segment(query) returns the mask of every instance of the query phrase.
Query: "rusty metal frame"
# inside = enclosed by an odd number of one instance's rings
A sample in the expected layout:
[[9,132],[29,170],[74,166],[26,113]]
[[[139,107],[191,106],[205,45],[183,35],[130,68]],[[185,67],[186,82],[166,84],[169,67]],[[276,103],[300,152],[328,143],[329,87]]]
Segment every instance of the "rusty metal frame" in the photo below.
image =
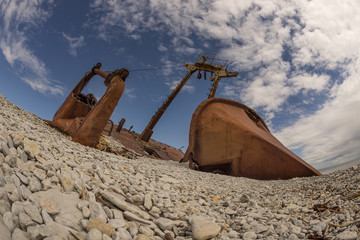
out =
[[[84,76],[71,92],[63,104],[54,115],[53,121],[46,121],[52,126],[72,135],[73,141],[78,142],[84,145],[92,147],[96,146],[103,131],[123,92],[125,87],[125,81],[130,72],[126,68],[116,70],[110,74],[101,70],[100,71],[101,63],[98,63],[88,72]],[[81,92],[94,75],[98,75],[105,79],[104,83],[107,88],[104,94],[98,102],[93,106],[90,105],[81,98]]]
[[[108,123],[110,123],[110,129],[106,132],[108,132],[108,136],[112,136],[111,135],[114,125],[113,121],[110,119],[109,118]],[[105,128],[104,131],[106,131]]]
[[[227,69],[227,60],[220,60],[225,62],[225,66],[220,65],[214,66],[213,62],[215,59],[216,54],[210,54],[214,57],[206,57],[200,54],[199,58],[195,64],[184,63],[184,65],[189,71],[182,80],[165,101],[163,104],[153,116],[148,124],[141,134],[140,139],[146,142],[149,141],[153,133],[153,129],[171,103],[194,72],[198,71],[211,72],[216,76],[211,89],[209,93],[208,98],[214,97],[219,83],[221,78],[236,77],[238,73],[236,72],[229,72]],[[210,59],[210,62],[206,62]]]

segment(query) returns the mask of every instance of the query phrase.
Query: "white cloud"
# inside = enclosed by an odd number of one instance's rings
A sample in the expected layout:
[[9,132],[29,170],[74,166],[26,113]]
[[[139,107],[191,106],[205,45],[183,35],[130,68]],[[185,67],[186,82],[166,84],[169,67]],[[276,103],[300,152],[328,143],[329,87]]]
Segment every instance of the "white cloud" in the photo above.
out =
[[[179,80],[173,80],[165,82],[166,85],[172,90],[174,90],[178,85],[181,81],[181,79]],[[182,91],[189,93],[193,93],[195,89],[195,87],[194,86],[189,84],[189,82],[183,86],[181,90]]]
[[167,46],[166,48],[165,45],[162,43],[160,43],[158,47],[158,49],[160,52],[164,52],[168,50]]
[[130,102],[131,102],[137,98],[136,94],[135,93],[135,89],[133,88],[125,88],[123,95],[127,101],[128,100]]
[[64,33],[62,33],[62,36],[68,41],[70,49],[69,48],[69,52],[72,56],[76,57],[77,55],[77,49],[85,45],[84,38],[84,36],[76,37],[71,37],[68,35]]
[[360,108],[359,110],[360,97],[359,93],[360,87],[360,60],[358,59],[355,65],[349,66],[349,71],[351,74],[344,82],[334,87],[333,90],[332,98],[325,103],[323,107],[314,114],[309,116],[305,116],[301,118],[292,125],[285,128],[275,133],[285,144],[292,148],[303,148],[303,158],[316,166],[320,166],[324,167],[343,163],[356,158],[360,157],[360,121],[357,120],[360,118]]
[[323,74],[324,75],[312,74],[312,75],[308,73],[304,72],[301,72],[289,79],[289,81],[296,92],[297,92],[302,89],[305,89],[306,91],[310,90],[314,90],[318,92],[327,88],[327,84],[329,83],[330,79],[331,78],[327,75]]
[[27,44],[29,39],[26,35],[32,28],[36,28],[45,21],[50,15],[50,9],[53,1],[46,2],[44,1],[22,0],[13,0],[15,1],[5,0],[0,3],[1,18],[0,33],[0,48],[5,58],[14,70],[20,77],[23,81],[30,85],[33,89],[42,93],[59,94],[63,94],[63,87],[53,81],[49,80],[49,74],[44,64],[30,49]]

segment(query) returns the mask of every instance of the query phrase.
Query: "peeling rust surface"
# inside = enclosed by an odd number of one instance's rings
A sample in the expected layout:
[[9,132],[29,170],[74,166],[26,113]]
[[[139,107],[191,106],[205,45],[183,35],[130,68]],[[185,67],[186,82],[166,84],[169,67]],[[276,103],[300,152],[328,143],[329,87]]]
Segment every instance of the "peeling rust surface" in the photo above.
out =
[[232,100],[221,98],[210,98],[201,103],[196,110],[193,115],[190,127],[189,140],[189,145],[184,157],[183,161],[189,161],[189,168],[205,171],[216,172],[236,176],[267,180],[274,179],[288,179],[296,177],[304,177],[321,175],[318,171],[293,153],[271,134],[265,123],[255,111],[242,104]]
[[[88,72],[84,76],[71,92],[63,104],[58,110],[54,116],[53,121],[47,121],[50,125],[59,129],[73,136],[73,141],[78,142],[84,145],[92,147],[96,146],[103,131],[108,122],[110,117],[122,95],[125,87],[125,80],[129,73],[127,69],[116,70],[110,74],[100,70],[101,64],[99,63]],[[107,88],[105,93],[98,102],[91,93],[85,96],[81,92],[92,77],[97,74],[105,79],[104,83]]]

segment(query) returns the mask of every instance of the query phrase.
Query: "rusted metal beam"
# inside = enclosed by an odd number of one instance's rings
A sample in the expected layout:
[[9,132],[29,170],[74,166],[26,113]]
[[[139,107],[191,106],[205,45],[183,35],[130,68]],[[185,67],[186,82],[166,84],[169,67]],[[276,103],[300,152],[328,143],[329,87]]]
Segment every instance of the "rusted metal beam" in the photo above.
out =
[[[54,116],[53,121],[46,121],[52,126],[72,135],[73,140],[87,146],[94,147],[96,146],[101,135],[125,88],[125,80],[129,74],[129,71],[125,68],[117,70],[110,74],[100,70],[101,63],[98,63],[87,73],[85,75],[71,92],[63,104],[58,110]],[[97,74],[105,79],[104,83],[107,87],[107,90],[100,100],[95,105],[94,99],[87,99],[87,96],[80,93],[92,77]]]
[[108,136],[112,136],[111,135],[114,125],[113,121],[110,119],[109,118],[108,123],[110,123],[110,128],[108,132]]
[[126,120],[124,119],[126,118],[122,118],[119,122],[118,126],[116,130],[116,132],[120,132]]
[[153,129],[163,114],[176,96],[180,91],[185,84],[193,73],[196,71],[196,67],[195,69],[189,69],[189,71],[186,75],[165,101],[163,104],[153,116],[147,126],[141,134],[140,139],[146,142],[150,139],[153,133]]
[[[184,65],[189,71],[183,79],[173,91],[163,104],[153,116],[148,124],[141,134],[140,139],[147,142],[151,137],[153,133],[153,129],[159,120],[170,104],[182,88],[193,73],[197,71],[211,72],[216,76],[210,92],[208,98],[214,97],[216,92],[217,87],[221,78],[236,77],[238,73],[236,72],[228,72],[227,67],[220,65],[216,65],[216,66],[212,64],[215,59],[215,53],[212,58],[205,57],[201,55],[198,60],[195,64],[191,64],[185,63]],[[211,59],[210,63],[207,62],[208,59]]]

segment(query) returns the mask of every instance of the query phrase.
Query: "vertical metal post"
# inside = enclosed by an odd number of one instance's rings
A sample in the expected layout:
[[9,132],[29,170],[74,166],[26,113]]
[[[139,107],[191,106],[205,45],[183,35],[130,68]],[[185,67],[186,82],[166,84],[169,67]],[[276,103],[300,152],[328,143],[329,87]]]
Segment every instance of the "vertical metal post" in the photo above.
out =
[[118,126],[116,130],[116,132],[120,132],[125,122],[125,118],[122,118],[119,122]]
[[208,100],[209,98],[213,98],[215,95],[217,88],[218,85],[221,77],[220,78],[217,74],[214,80],[213,84],[208,96]]

